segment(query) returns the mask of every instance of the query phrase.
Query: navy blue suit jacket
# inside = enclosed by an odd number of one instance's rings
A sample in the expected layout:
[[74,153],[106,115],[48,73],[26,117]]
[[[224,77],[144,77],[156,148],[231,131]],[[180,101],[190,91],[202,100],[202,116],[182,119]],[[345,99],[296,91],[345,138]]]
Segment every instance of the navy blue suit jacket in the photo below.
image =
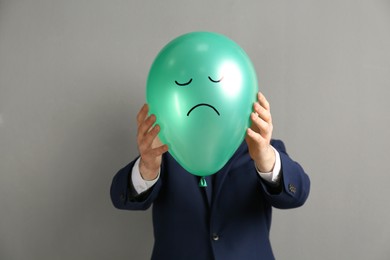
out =
[[137,196],[132,186],[130,174],[135,161],[120,170],[113,179],[111,189],[111,198],[114,206],[120,209],[135,210],[147,210],[153,203],[154,244],[152,259],[163,259],[184,260],[195,259],[199,260],[218,259],[229,260],[274,259],[269,237],[271,223],[272,207],[284,209],[301,206],[307,199],[310,187],[310,180],[299,164],[295,162],[287,155],[283,142],[273,139],[271,143],[280,154],[281,160],[281,183],[279,187],[272,187],[260,178],[249,155],[245,140],[225,166],[215,174],[207,177],[208,187],[203,189],[198,186],[199,177],[190,174],[179,165],[169,153],[164,154],[160,177],[156,184],[150,190]]

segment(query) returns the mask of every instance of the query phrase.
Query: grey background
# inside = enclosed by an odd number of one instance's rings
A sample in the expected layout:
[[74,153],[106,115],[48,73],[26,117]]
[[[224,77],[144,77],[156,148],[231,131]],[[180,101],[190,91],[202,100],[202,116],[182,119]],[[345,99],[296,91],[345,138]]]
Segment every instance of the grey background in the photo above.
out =
[[137,155],[135,117],[145,98],[145,82],[149,68],[157,52],[169,41],[180,34],[196,30],[215,31],[229,36],[245,49],[256,67],[260,88],[271,103],[275,128],[273,136],[284,140],[291,156],[302,164],[312,179],[311,195],[303,208],[287,211],[275,210],[271,237],[276,259],[390,259],[390,213],[388,196],[390,140],[389,136],[390,112],[390,2],[385,0],[359,1],[347,0],[307,1],[227,1],[154,1],[84,0],[54,1],[0,0],[0,259],[146,259],[150,257],[153,240],[150,212],[119,211],[112,207],[109,197],[109,188],[113,174]]

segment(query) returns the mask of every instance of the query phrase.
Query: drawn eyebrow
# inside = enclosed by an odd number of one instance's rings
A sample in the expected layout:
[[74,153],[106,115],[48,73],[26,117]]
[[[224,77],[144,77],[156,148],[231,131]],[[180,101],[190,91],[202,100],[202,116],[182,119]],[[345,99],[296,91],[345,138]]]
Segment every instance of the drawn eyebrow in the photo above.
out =
[[223,76],[218,80],[214,80],[209,76],[208,75],[209,80],[213,82],[214,83],[218,83],[223,80]]
[[175,80],[175,83],[179,86],[184,86],[188,85],[192,82],[192,78],[187,82],[183,83],[179,83],[179,82]]

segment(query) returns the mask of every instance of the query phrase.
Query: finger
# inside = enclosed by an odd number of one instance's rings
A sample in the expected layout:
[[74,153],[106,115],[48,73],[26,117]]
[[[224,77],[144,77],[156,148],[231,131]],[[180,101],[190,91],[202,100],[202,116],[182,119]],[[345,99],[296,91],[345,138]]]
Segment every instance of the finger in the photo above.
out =
[[146,120],[141,123],[138,127],[137,139],[139,143],[140,143],[145,136],[149,131],[153,125],[156,121],[156,117],[154,115],[150,115]]
[[260,105],[267,110],[270,111],[270,105],[266,98],[265,97],[261,92],[258,92],[258,100]]
[[140,110],[137,115],[137,121],[138,125],[142,125],[141,124],[145,119],[147,115],[148,111],[148,105],[146,104],[144,104]]
[[260,135],[256,132],[250,128],[248,128],[247,131],[247,136],[256,141],[256,140],[260,138]]
[[149,154],[154,157],[156,157],[160,156],[166,152],[168,151],[168,145],[165,145],[164,143],[164,145],[151,149]]
[[160,130],[160,126],[159,125],[155,125],[141,140],[139,146],[141,151],[143,151],[149,148],[153,148],[152,146],[153,142],[157,136]]
[[271,124],[270,124],[263,119],[259,117],[256,113],[251,113],[251,117],[252,123],[254,126],[258,128],[260,134],[264,136],[268,135],[268,132],[269,134]]
[[[267,138],[272,132],[272,124],[265,121],[262,118],[258,117],[256,113],[252,113],[251,115],[252,125],[253,126],[257,128],[259,134],[265,138]],[[252,130],[254,130],[253,128]]]
[[142,160],[145,166],[150,167],[151,167],[151,165],[155,164],[155,160],[160,156],[169,150],[167,145],[163,145],[152,149],[151,149],[141,155]]
[[248,128],[247,131],[247,138],[248,138],[253,141],[257,143],[262,142],[264,139],[261,135],[250,128]]
[[256,102],[253,106],[254,112],[256,112],[260,118],[264,120],[264,121],[268,123],[272,123],[272,117],[270,111],[261,106],[260,104]]

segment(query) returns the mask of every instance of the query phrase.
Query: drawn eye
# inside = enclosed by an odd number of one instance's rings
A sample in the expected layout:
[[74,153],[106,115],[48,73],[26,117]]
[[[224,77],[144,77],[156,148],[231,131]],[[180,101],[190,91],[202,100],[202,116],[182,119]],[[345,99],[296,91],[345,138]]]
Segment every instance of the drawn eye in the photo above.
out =
[[183,83],[179,83],[179,82],[175,80],[175,83],[179,86],[184,86],[188,85],[192,82],[192,78],[187,82]]
[[220,83],[218,82],[222,81],[223,77],[222,76],[219,80],[215,80],[213,79],[209,76],[208,75],[209,80],[213,82],[214,83]]

